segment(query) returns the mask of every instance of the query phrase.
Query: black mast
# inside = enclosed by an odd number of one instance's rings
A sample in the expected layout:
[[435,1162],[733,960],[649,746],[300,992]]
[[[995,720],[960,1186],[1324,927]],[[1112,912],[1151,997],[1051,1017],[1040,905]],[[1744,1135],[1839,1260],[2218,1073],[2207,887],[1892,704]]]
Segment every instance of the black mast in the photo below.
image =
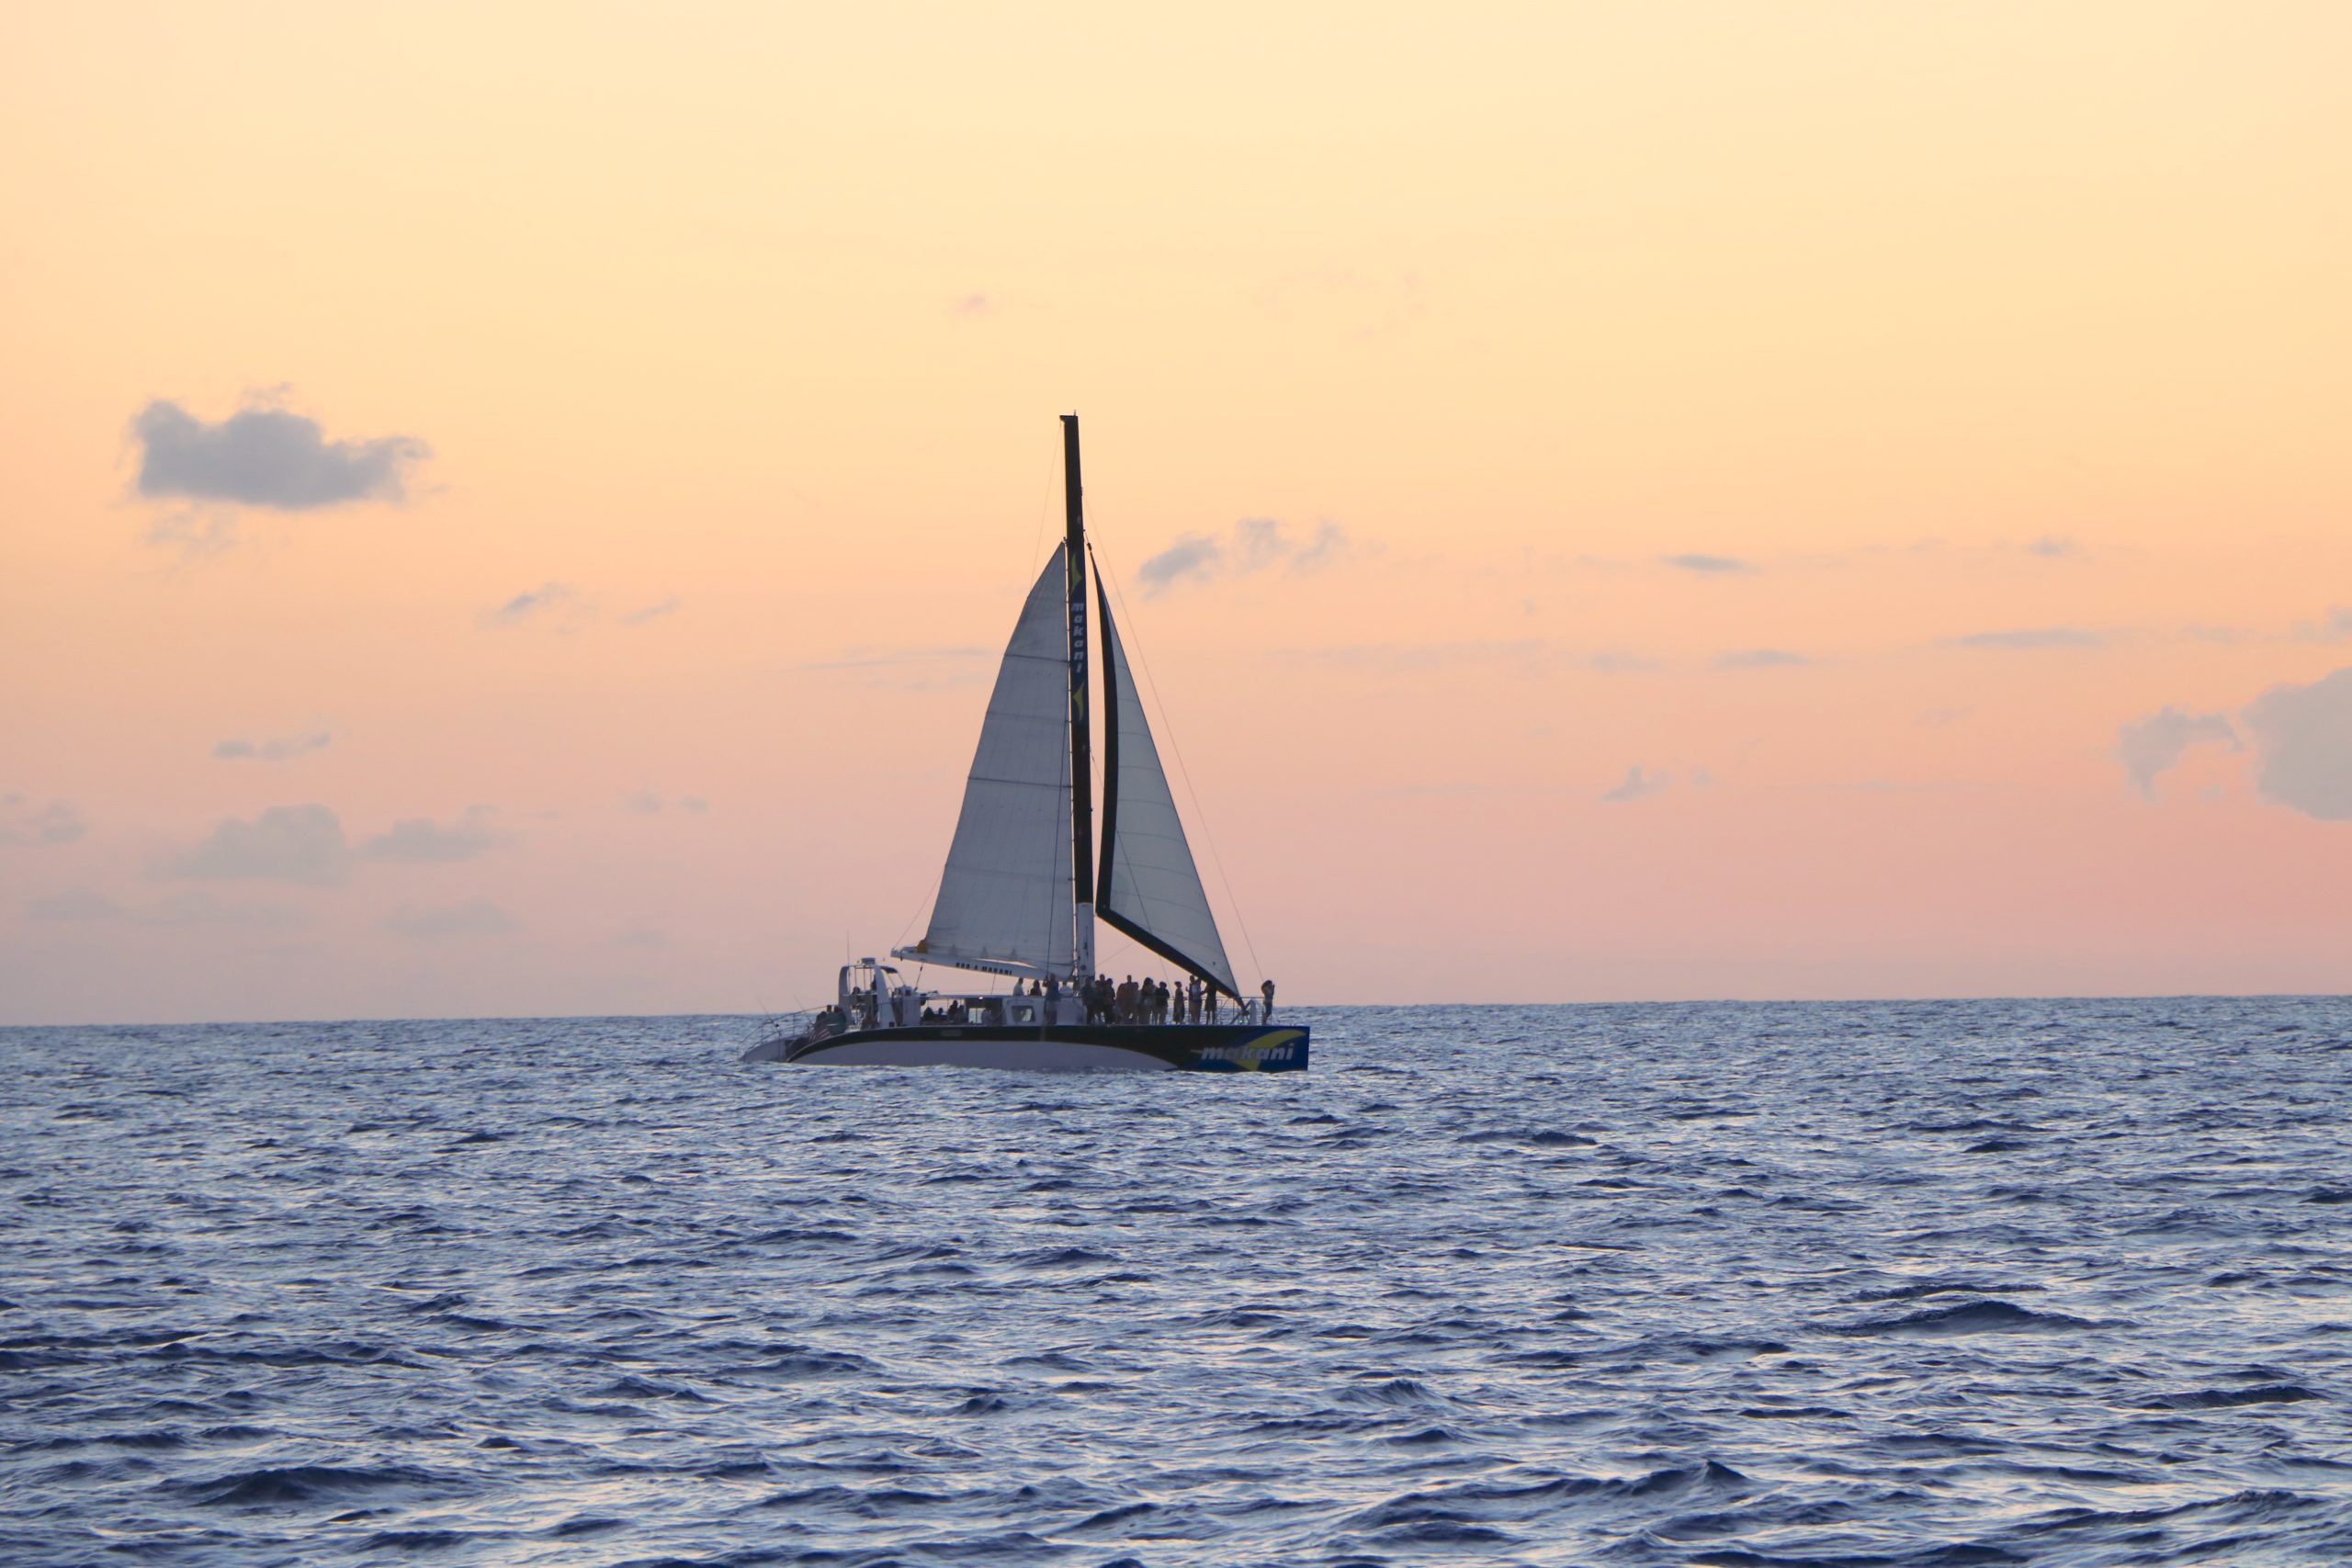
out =
[[1089,649],[1083,509],[1078,415],[1062,414],[1066,490],[1066,553],[1070,694],[1069,719],[1072,797],[1072,857],[1076,917],[1074,971],[1080,982],[1092,979],[1094,963],[1093,921],[1094,884],[1091,727],[1089,708]]

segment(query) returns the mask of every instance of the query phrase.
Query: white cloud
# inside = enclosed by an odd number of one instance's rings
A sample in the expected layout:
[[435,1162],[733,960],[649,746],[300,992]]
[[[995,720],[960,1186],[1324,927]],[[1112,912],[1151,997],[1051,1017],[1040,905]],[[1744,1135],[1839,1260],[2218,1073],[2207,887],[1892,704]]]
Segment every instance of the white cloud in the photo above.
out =
[[1224,562],[1223,547],[1214,538],[1194,532],[1180,535],[1169,547],[1145,559],[1137,570],[1137,580],[1147,595],[1154,595],[1185,580],[1204,580],[1215,575]]
[[640,815],[661,814],[673,805],[681,811],[698,816],[707,813],[709,804],[707,798],[696,795],[682,795],[672,800],[650,789],[639,789],[624,796],[622,803],[626,809]]
[[0,795],[0,845],[59,845],[78,840],[87,831],[87,824],[76,807],[65,800],[52,799],[36,807],[29,796],[14,792]]
[[1668,555],[1660,558],[1661,563],[1683,570],[1700,574],[1733,574],[1751,571],[1756,569],[1748,562],[1739,558],[1704,553],[1691,552]]
[[578,606],[578,596],[571,587],[560,581],[548,581],[537,589],[525,592],[481,615],[481,621],[484,626],[495,628],[516,627],[546,618],[553,613]]
[[1354,552],[1358,547],[1340,524],[1323,519],[1304,538],[1294,534],[1277,518],[1242,518],[1222,537],[1190,531],[1178,536],[1170,545],[1142,561],[1136,577],[1143,594],[1152,598],[1182,582],[1204,582],[1222,576],[1245,576],[1280,566],[1295,573],[1308,573]]
[[2100,648],[2106,645],[2107,637],[2098,633],[2071,626],[2016,629],[1969,634],[1946,639],[1949,646],[1976,649],[2030,649]]
[[169,400],[154,400],[133,419],[132,434],[143,449],[137,487],[141,495],[300,511],[366,500],[401,501],[409,470],[430,454],[425,443],[406,435],[329,442],[318,422],[282,410],[248,406],[218,423],[208,423]]
[[2328,820],[2352,820],[2352,667],[2346,667],[2307,685],[2281,684],[2265,693],[2245,710],[2244,717],[2261,752],[2256,784],[2264,796],[2314,818]]
[[1605,802],[1621,803],[1635,801],[1656,795],[1668,788],[1671,783],[1671,774],[1663,771],[1651,773],[1637,764],[1631,767],[1623,782],[1603,793],[1600,798]]
[[215,759],[277,761],[287,760],[323,749],[332,743],[333,735],[325,730],[255,740],[239,738],[220,741],[211,752]]
[[445,825],[423,818],[399,820],[390,829],[368,840],[361,852],[370,859],[417,863],[450,863],[472,859],[490,849],[511,841],[511,836],[498,831],[494,826],[495,811],[487,806],[469,807],[457,820]]
[[385,927],[397,934],[418,940],[437,940],[503,935],[516,930],[516,922],[494,903],[479,897],[453,905],[416,907],[404,905],[385,919]]
[[2113,754],[2129,773],[2136,789],[2148,800],[2154,800],[2156,778],[2178,763],[2189,747],[2205,742],[2226,742],[2234,749],[2240,744],[2236,732],[2226,717],[2219,714],[2189,715],[2168,705],[2157,713],[2121,727]]
[[2291,634],[2296,640],[2310,642],[2340,642],[2352,639],[2352,606],[2332,606],[2325,617],[2316,623],[2300,623]]
[[623,614],[617,617],[620,625],[628,626],[640,626],[673,614],[680,608],[682,601],[674,595],[639,609]]
[[161,876],[191,880],[256,880],[315,886],[337,884],[346,876],[352,854],[335,813],[322,805],[271,807],[250,822],[235,818],[222,820],[207,839],[187,851],[163,858],[154,868]]
[[73,888],[28,901],[27,919],[45,922],[124,923],[153,927],[206,927],[285,931],[305,922],[301,911],[278,904],[223,901],[207,889],[184,890],[151,905],[129,906],[89,888]]
[[125,918],[129,911],[114,898],[87,888],[74,888],[33,898],[26,904],[26,917],[32,921],[52,922],[106,921]]

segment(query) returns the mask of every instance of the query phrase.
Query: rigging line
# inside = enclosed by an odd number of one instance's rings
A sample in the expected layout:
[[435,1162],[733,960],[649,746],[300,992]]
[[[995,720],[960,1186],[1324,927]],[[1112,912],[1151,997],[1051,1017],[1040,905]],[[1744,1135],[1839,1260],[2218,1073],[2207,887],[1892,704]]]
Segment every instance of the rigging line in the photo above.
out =
[[1128,638],[1133,644],[1155,707],[1159,709],[1162,728],[1176,757],[1193,809],[1194,821],[1198,823],[1231,909],[1240,930],[1252,968],[1264,979],[1266,973],[1257,955],[1240,904],[1234,894],[1204,812],[1201,807],[1170,717],[1159,694],[1134,617],[1125,600],[1120,580],[1107,572],[1097,557],[1094,562],[1097,572],[1109,581],[1122,615],[1128,618]]

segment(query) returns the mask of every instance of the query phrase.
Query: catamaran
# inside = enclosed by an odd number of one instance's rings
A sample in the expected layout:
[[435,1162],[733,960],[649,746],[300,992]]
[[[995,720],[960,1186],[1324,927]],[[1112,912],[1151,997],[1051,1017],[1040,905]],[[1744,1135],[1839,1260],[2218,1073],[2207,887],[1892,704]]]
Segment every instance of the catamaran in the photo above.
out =
[[[774,1032],[744,1054],[744,1061],[881,1066],[961,1066],[1036,1070],[1304,1071],[1309,1064],[1309,1030],[1271,1021],[1271,986],[1263,1000],[1243,998],[1227,958],[1098,573],[1095,593],[1102,639],[1102,800],[1099,857],[1094,829],[1090,615],[1078,417],[1062,415],[1067,535],[1024,601],[994,684],[927,931],[913,944],[890,950],[895,960],[1012,978],[1012,993],[919,988],[897,966],[869,956],[840,967],[835,1002],[799,1032]],[[1177,987],[1181,1022],[1117,1021],[1094,967],[1098,919],[1193,977]]]

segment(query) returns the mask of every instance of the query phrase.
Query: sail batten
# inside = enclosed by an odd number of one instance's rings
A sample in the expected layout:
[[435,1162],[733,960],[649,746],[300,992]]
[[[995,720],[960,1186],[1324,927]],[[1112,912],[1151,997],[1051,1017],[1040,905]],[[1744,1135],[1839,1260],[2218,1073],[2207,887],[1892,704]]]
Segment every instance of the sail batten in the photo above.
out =
[[1098,584],[1098,604],[1104,657],[1104,792],[1102,842],[1097,887],[1097,911],[1105,922],[1233,997],[1239,994],[1110,608]]
[[1071,773],[1066,708],[1069,699],[1066,549],[1057,549],[1023,604],[992,691],[930,923],[923,939],[899,953],[949,965],[1068,974],[1074,960],[1075,900],[1071,859]]

